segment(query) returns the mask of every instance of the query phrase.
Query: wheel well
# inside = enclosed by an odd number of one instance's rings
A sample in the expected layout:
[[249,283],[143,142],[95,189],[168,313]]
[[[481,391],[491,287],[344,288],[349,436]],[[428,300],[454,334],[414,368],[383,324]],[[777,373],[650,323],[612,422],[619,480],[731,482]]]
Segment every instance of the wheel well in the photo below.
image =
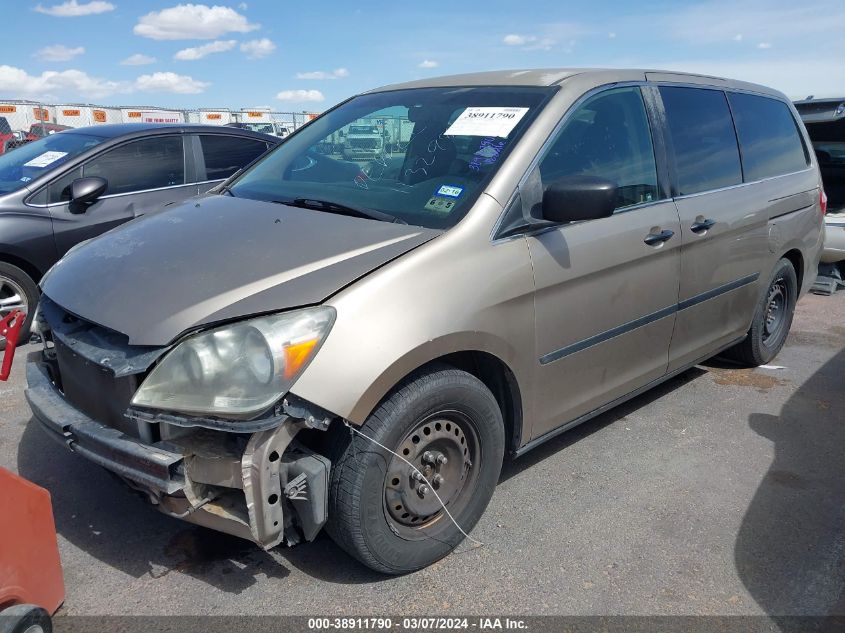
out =
[[506,451],[514,452],[521,445],[523,422],[523,411],[520,390],[514,374],[506,364],[494,355],[479,351],[463,351],[442,356],[429,362],[420,369],[425,369],[429,364],[444,363],[471,374],[483,382],[494,395],[501,410],[505,426]]
[[804,272],[804,265],[802,253],[797,249],[792,249],[783,255],[783,257],[789,260],[792,264],[795,270],[797,279],[798,291],[800,292],[802,287]]
[[41,273],[37,268],[27,261],[7,253],[0,253],[0,261],[17,267],[24,271],[33,281],[37,285],[42,277]]

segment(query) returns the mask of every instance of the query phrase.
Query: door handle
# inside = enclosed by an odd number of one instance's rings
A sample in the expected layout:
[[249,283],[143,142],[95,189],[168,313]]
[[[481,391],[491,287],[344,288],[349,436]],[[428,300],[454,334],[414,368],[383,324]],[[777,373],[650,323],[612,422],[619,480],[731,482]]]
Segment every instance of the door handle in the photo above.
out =
[[716,224],[715,220],[709,219],[705,219],[703,220],[694,222],[690,227],[691,231],[697,234],[700,234],[705,232]]
[[674,236],[674,232],[671,230],[664,230],[659,233],[651,233],[646,236],[644,240],[644,243],[651,246],[655,246],[659,244],[667,241]]

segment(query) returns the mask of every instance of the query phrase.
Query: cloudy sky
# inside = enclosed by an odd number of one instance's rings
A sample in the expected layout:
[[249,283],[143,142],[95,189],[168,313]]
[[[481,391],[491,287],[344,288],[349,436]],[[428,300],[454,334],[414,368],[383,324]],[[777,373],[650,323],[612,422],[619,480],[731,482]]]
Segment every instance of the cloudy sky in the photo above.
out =
[[643,67],[677,69],[736,78],[772,85],[792,97],[845,95],[845,59],[839,47],[845,23],[845,3],[841,0],[707,0],[703,2],[660,0],[573,2],[565,0],[492,0],[464,2],[436,0],[414,3],[372,1],[364,4],[327,0],[321,3],[285,0],[251,0],[219,4],[186,4],[157,0],[8,0],[4,4],[4,32],[0,44],[0,99],[38,99],[50,102],[89,102],[104,105],[131,104],[173,107],[240,107],[271,106],[279,110],[322,110],[352,94],[383,84],[436,75],[505,68],[554,67]]

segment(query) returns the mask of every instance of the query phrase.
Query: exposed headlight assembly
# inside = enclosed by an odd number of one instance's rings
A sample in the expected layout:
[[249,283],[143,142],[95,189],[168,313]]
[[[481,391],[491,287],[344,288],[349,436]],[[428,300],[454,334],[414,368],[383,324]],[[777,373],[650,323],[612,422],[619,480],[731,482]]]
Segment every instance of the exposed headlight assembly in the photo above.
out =
[[240,418],[248,418],[265,410],[286,393],[313,357],[330,330],[335,318],[335,310],[330,307],[317,307],[243,321],[203,332],[185,339],[166,355],[144,381],[132,399],[132,405],[198,415],[217,415]]

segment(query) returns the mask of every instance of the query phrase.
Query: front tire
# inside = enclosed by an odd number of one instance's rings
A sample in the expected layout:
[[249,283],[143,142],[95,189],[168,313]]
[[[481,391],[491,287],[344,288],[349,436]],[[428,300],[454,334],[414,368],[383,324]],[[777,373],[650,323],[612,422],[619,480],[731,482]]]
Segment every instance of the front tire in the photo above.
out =
[[770,278],[766,291],[758,303],[751,326],[745,339],[740,343],[724,352],[723,355],[744,365],[752,367],[768,363],[780,352],[787,338],[792,322],[798,294],[797,277],[792,263],[787,258],[782,258],[778,262]]
[[[471,374],[440,364],[431,371],[412,375],[390,394],[369,417],[360,431],[410,461],[429,480],[461,528],[468,533],[479,520],[491,498],[500,473],[504,452],[504,425],[497,401],[483,383]],[[425,567],[448,555],[465,537],[443,510],[432,490],[420,480],[415,479],[413,470],[406,462],[346,428],[337,428],[333,453],[327,531],[344,550],[371,569],[387,574],[405,574]]]
[[[14,309],[19,309],[25,312],[27,316],[19,335],[18,344],[22,345],[28,342],[30,329],[39,296],[38,286],[21,268],[0,261],[0,318],[5,317]],[[0,335],[0,352],[6,348],[6,339]]]

